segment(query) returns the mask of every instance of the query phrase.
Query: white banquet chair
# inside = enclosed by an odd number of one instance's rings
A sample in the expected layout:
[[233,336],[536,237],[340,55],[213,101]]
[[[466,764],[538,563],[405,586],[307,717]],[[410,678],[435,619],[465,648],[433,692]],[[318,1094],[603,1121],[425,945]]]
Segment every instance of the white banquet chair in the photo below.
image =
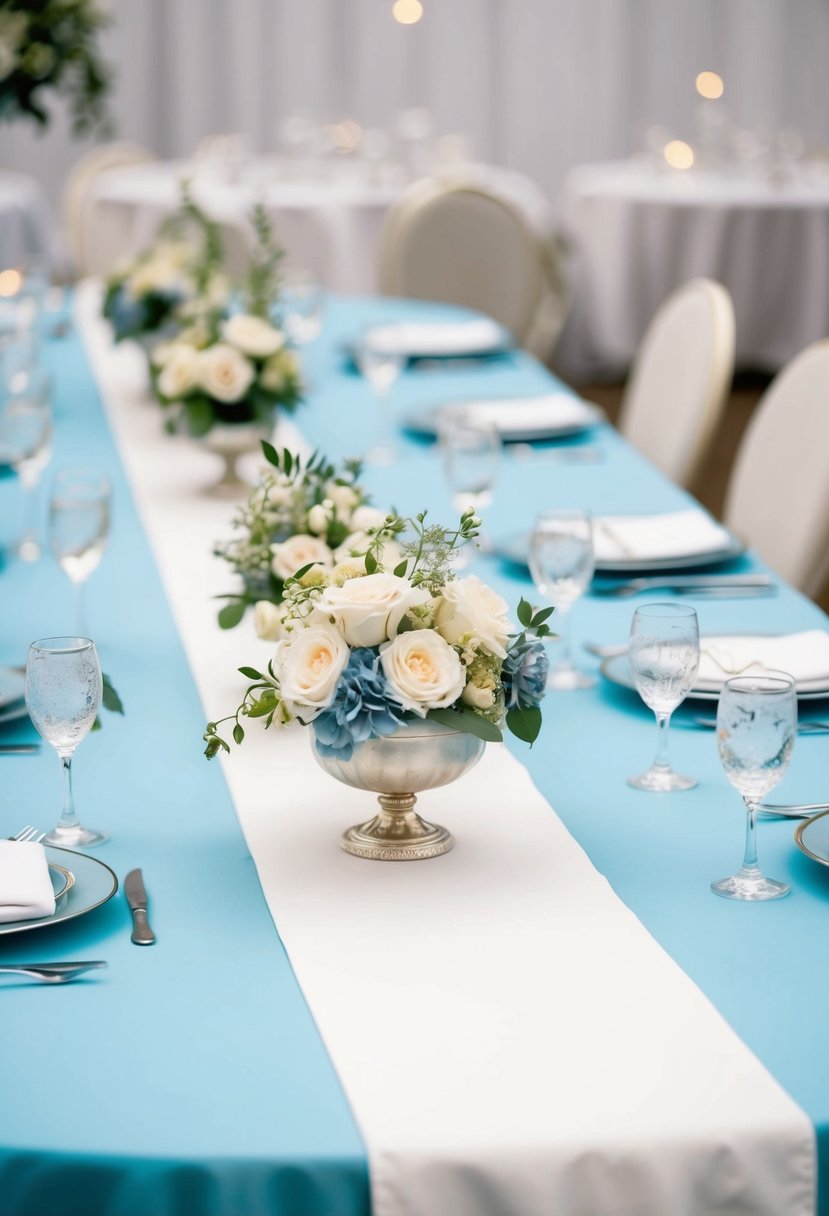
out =
[[735,352],[735,322],[732,301],[726,289],[714,281],[701,278],[687,282],[661,305],[641,341],[625,391],[619,415],[619,431],[640,451],[677,484],[688,488],[700,472],[719,425],[733,376]]
[[81,156],[68,175],[62,195],[62,213],[65,236],[77,277],[108,273],[129,248],[131,233],[131,219],[127,213],[123,217],[109,209],[96,209],[91,201],[94,184],[99,174],[115,168],[153,162],[156,158],[148,149],[136,144],[124,142],[109,142],[95,148]]
[[513,199],[482,181],[424,179],[409,189],[390,210],[381,233],[378,280],[382,294],[446,302],[482,311],[508,329],[518,342],[543,358],[549,355],[569,309],[569,289],[562,265],[561,250],[552,233],[538,233]]
[[743,436],[730,477],[723,514],[725,524],[754,549],[782,577],[810,596],[818,596],[829,574],[829,339],[808,345],[780,371],[762,397]]

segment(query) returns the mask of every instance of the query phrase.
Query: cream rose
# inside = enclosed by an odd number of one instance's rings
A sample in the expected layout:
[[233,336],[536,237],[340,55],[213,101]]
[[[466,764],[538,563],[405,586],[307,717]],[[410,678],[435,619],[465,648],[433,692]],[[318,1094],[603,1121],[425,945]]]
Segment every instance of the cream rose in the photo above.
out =
[[268,641],[279,641],[283,634],[282,626],[283,614],[280,607],[268,601],[257,601],[254,607],[254,624],[257,635],[260,639]]
[[201,385],[210,396],[224,403],[234,403],[243,398],[254,378],[254,368],[248,359],[233,347],[222,343],[218,343],[199,353],[199,378]]
[[326,533],[329,525],[333,508],[333,503],[330,507],[323,503],[312,506],[308,513],[308,528],[310,532],[319,535]]
[[454,644],[464,635],[473,635],[484,650],[501,659],[506,658],[506,643],[512,628],[508,615],[508,605],[497,593],[475,575],[463,579],[450,581],[444,587],[436,611],[436,628],[447,642]]
[[379,572],[360,578],[349,579],[340,586],[330,586],[325,589],[315,608],[314,619],[331,618],[350,646],[369,647],[378,645],[389,637],[388,626],[390,615],[399,611],[401,614],[418,593],[407,580],[388,573]]
[[402,633],[382,647],[380,651],[383,672],[395,698],[403,708],[424,717],[429,709],[445,708],[452,705],[462,694],[466,678],[466,672],[456,651],[437,633],[427,630]]
[[355,509],[351,517],[351,527],[355,533],[363,533],[369,528],[375,529],[381,527],[385,521],[386,515],[380,510],[374,507],[362,505]]
[[199,380],[200,353],[191,346],[184,343],[172,343],[164,355],[163,367],[157,381],[158,391],[164,397],[171,400],[177,400],[195,388]]
[[309,721],[330,704],[339,678],[348,661],[349,649],[341,634],[332,626],[324,624],[314,624],[294,634],[288,642],[281,645],[278,657],[280,690],[282,699],[293,715]]
[[[334,551],[335,560],[339,562],[348,561],[358,558],[363,558],[376,539],[365,532],[355,532],[348,536],[344,542]],[[402,559],[402,551],[399,545],[393,540],[385,540],[382,545],[378,557],[379,562],[388,569],[393,570]]]
[[263,318],[245,314],[236,314],[225,321],[222,326],[222,335],[224,340],[248,356],[264,359],[276,353],[284,345],[285,339],[284,334]]
[[491,708],[495,702],[495,689],[480,687],[469,681],[463,690],[462,697],[462,701],[470,706],[480,710]]
[[350,485],[340,485],[333,481],[329,481],[326,485],[325,490],[326,495],[333,503],[339,517],[346,520],[350,519],[352,512],[358,505],[360,501],[360,494]]
[[290,578],[301,568],[310,564],[317,564],[329,570],[333,564],[332,553],[328,546],[315,536],[304,534],[297,534],[284,542],[272,545],[271,550],[273,555],[271,567],[274,574],[284,580]]

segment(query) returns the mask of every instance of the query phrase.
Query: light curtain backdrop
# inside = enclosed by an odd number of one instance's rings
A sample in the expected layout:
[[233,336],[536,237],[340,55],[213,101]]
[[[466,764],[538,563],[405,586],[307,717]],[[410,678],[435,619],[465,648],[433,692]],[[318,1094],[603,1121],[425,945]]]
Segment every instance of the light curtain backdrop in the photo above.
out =
[[[579,162],[627,155],[637,148],[648,125],[662,124],[678,136],[692,137],[696,101],[693,84],[698,70],[713,69],[725,76],[727,110],[736,124],[800,128],[815,144],[829,148],[826,64],[829,60],[829,0],[424,0],[424,17],[416,26],[402,27],[391,18],[391,0],[110,0],[115,26],[106,36],[106,49],[118,73],[114,104],[120,137],[145,144],[161,156],[187,156],[205,134],[246,131],[259,151],[276,150],[279,121],[293,111],[307,111],[322,120],[351,115],[366,126],[390,126],[399,110],[420,104],[434,111],[439,132],[465,132],[479,158],[525,171],[556,201],[565,172]],[[35,175],[56,205],[64,175],[85,146],[71,141],[61,115],[44,137],[24,123],[0,126],[0,164]]]

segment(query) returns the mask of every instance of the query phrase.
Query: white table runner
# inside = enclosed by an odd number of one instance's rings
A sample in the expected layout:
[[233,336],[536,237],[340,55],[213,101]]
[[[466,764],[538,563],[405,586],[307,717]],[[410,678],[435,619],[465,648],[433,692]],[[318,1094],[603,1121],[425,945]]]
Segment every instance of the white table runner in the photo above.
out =
[[[480,765],[459,784],[422,796],[423,811],[457,832],[457,849],[441,859],[406,865],[371,863],[348,856],[337,848],[340,830],[372,813],[372,796],[336,784],[313,763],[308,740],[298,733],[257,732],[253,723],[243,750],[226,761],[225,772],[269,907],[367,1143],[375,1216],[714,1216],[808,1216],[814,1209],[815,1157],[811,1122],[618,898],[533,785],[525,769],[503,747],[490,747]],[[136,399],[135,367],[127,350],[112,351],[105,329],[95,319],[96,291],[90,285],[78,292],[78,315],[113,427],[205,707],[206,718],[234,709],[242,686],[234,668],[266,657],[270,648],[255,639],[248,623],[227,634],[217,630],[213,595],[232,588],[232,576],[209,554],[213,540],[228,535],[232,508],[199,495],[216,458],[163,435],[156,409]]]

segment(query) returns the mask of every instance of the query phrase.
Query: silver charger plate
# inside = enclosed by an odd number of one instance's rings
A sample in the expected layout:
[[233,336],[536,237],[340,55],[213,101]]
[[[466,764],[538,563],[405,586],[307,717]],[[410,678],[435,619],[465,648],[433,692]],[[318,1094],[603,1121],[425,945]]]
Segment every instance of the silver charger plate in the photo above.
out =
[[[597,406],[585,401],[583,422],[557,425],[553,422],[532,426],[508,425],[496,424],[501,440],[505,442],[527,442],[566,438],[578,435],[604,422],[607,415]],[[402,420],[402,426],[411,432],[429,437],[436,437],[439,416],[453,411],[474,413],[474,406],[484,398],[477,398],[473,400],[453,402],[407,413]],[[511,397],[503,400],[515,399]]]
[[83,915],[101,906],[114,896],[118,889],[118,880],[113,870],[105,863],[86,854],[58,847],[45,846],[46,859],[50,864],[50,873],[56,893],[65,885],[63,875],[52,867],[61,867],[74,875],[74,883],[51,916],[29,920],[0,923],[0,936],[48,927]]
[[804,854],[820,864],[829,866],[829,811],[824,811],[802,821],[798,824],[794,835],[795,843]]
[[[732,536],[728,545],[701,553],[672,555],[666,558],[645,559],[641,558],[597,559],[595,568],[597,572],[630,576],[642,574],[687,570],[727,562],[735,559],[744,553],[745,547],[737,537]],[[530,533],[522,532],[493,539],[493,553],[523,567],[528,566]]]
[[[635,692],[636,686],[629,664],[627,651],[604,659],[600,665],[599,671],[610,682]],[[800,681],[796,684],[798,700],[815,700],[829,697],[829,679],[822,678],[818,680]],[[718,702],[721,688],[708,684],[691,690],[686,699]],[[756,635],[760,636],[779,636],[777,635]],[[733,636],[746,636],[745,633]],[[716,635],[723,638],[729,635]]]

